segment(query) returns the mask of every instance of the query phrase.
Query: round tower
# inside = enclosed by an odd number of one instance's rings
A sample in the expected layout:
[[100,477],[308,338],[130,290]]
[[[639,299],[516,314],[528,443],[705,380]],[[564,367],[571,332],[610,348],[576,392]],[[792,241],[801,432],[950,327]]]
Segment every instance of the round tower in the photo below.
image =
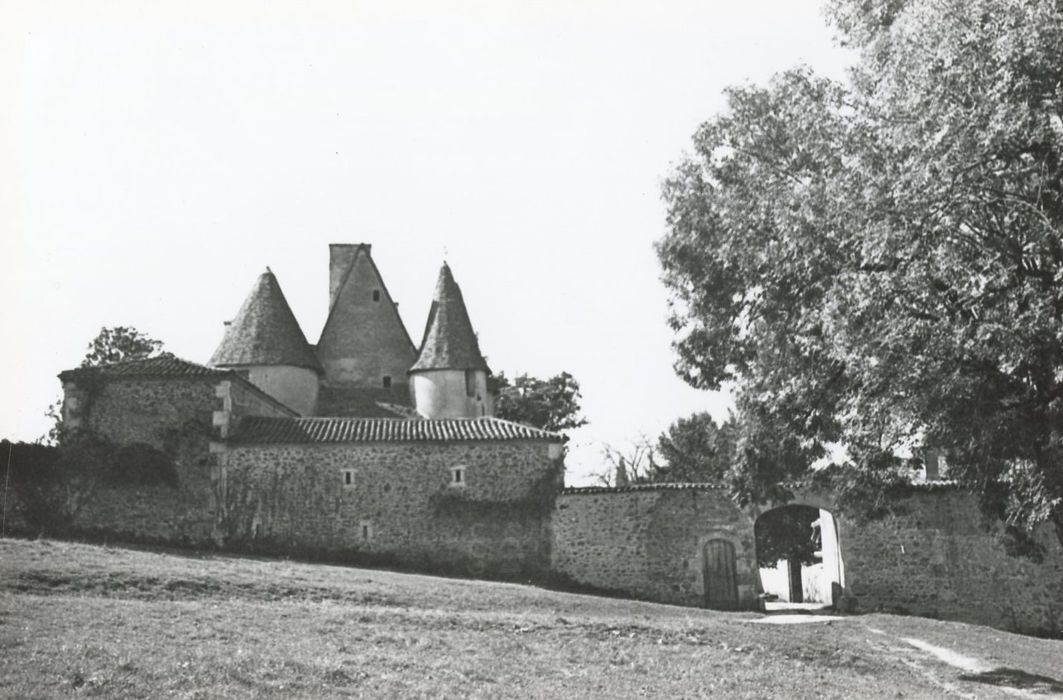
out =
[[214,367],[234,370],[262,390],[302,415],[314,415],[317,404],[320,378],[323,370],[297,322],[273,273],[268,267],[257,281],[235,317],[227,326],[225,334],[209,364]]
[[468,315],[460,289],[454,280],[448,265],[444,262],[440,272],[419,355],[409,372],[414,404],[418,413],[428,419],[447,418],[469,418],[494,415],[493,400],[488,391],[487,380],[490,370],[480,351],[477,338]]

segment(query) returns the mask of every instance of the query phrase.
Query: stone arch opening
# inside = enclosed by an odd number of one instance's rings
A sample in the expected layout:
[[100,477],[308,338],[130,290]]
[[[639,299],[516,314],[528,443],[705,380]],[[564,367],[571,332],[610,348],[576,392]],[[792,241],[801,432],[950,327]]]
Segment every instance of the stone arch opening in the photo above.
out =
[[758,516],[754,524],[756,558],[761,587],[768,606],[790,606],[798,604],[832,606],[839,602],[844,588],[844,572],[837,521],[831,511],[811,505],[789,504],[766,511]]

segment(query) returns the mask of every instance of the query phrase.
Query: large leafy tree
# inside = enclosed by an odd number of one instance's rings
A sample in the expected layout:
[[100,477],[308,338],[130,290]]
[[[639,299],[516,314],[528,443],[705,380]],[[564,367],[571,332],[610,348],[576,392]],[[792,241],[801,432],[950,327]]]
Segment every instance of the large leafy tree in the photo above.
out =
[[924,443],[949,449],[951,474],[977,489],[1017,527],[1052,520],[1063,542],[1063,8],[1054,0],[834,0],[828,11],[842,41],[859,53],[849,81],[842,84],[799,69],[780,74],[767,86],[729,90],[727,111],[702,125],[694,138],[695,154],[679,165],[664,186],[670,232],[657,245],[672,303],[679,372],[692,385],[710,388],[733,382],[741,411],[735,488],[742,499],[759,500],[778,495],[778,483],[807,469],[831,442],[843,443],[857,466],[870,476],[896,474],[903,456]]
[[495,405],[495,415],[501,418],[556,432],[571,430],[587,424],[587,420],[581,415],[579,382],[566,371],[552,377],[541,379],[524,374],[517,375],[511,382],[502,372],[492,378],[497,394]]

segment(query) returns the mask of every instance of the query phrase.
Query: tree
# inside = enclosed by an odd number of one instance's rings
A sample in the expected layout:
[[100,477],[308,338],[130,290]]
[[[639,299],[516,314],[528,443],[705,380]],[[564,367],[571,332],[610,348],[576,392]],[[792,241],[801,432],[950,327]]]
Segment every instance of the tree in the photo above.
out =
[[498,391],[494,409],[497,417],[551,431],[560,432],[577,428],[587,424],[587,420],[580,415],[580,387],[574,377],[566,371],[544,380],[520,373],[512,382],[501,372],[492,379]]
[[162,352],[163,342],[150,337],[131,327],[120,327],[104,327],[88,346],[88,351],[81,364],[82,367],[91,367],[125,361],[150,358],[170,354]]
[[656,459],[654,443],[646,436],[641,435],[628,445],[622,447],[615,445],[605,444],[602,449],[602,456],[605,463],[605,470],[592,475],[604,486],[617,487],[653,482],[659,469]]
[[664,460],[664,464],[658,466],[651,478],[660,482],[691,482],[724,483],[735,457],[736,425],[732,417],[719,427],[709,414],[704,412],[676,420],[657,440],[657,453]]
[[[131,327],[120,327],[103,327],[98,334],[89,344],[86,354],[81,363],[81,367],[91,367],[118,362],[171,355],[163,350],[163,342],[150,337]],[[45,415],[53,421],[53,425],[47,434],[43,439],[45,443],[53,445],[59,443],[62,435],[62,396],[48,407]]]
[[834,0],[828,12],[844,43],[860,53],[849,82],[837,83],[802,69],[779,74],[767,87],[731,88],[727,112],[703,124],[694,138],[696,154],[679,165],[664,186],[669,232],[657,245],[671,295],[679,374],[694,386],[710,388],[733,382],[741,412],[753,414],[748,435],[776,436],[792,466],[781,470],[755,454],[769,443],[758,437],[739,449],[745,499],[768,499],[784,472],[798,476],[834,442],[843,443],[860,471],[889,482],[920,444],[948,449],[951,474],[978,492],[1013,526],[1028,528],[1049,519],[1063,542],[1063,8],[1053,0]]

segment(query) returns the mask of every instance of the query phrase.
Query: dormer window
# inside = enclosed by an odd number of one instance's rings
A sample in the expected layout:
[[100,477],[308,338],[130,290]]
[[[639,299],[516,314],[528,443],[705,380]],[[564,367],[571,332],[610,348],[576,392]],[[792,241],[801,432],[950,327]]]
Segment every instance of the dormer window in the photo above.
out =
[[379,302],[381,297],[381,295],[380,290],[373,290],[372,293],[372,300],[375,302]]

